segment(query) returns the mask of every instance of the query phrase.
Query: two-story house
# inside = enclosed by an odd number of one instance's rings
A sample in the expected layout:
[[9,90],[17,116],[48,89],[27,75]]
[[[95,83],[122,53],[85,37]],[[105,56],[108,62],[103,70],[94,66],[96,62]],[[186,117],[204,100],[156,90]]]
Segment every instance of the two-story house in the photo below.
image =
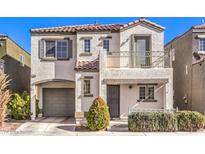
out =
[[31,60],[30,54],[21,47],[12,39],[7,35],[3,34],[0,34],[0,70],[4,71],[4,73],[8,75],[8,79],[10,80],[9,85],[9,89],[13,92],[21,93],[24,91],[30,92],[30,74],[31,68],[30,70],[31,64],[30,66]]
[[175,38],[171,41],[165,45],[166,51],[170,51],[170,54],[173,55],[172,61],[173,69],[173,75],[174,95],[174,106],[178,107],[182,110],[193,110],[198,111],[205,114],[205,97],[204,93],[205,85],[205,65],[204,61],[205,55],[205,24],[200,24],[202,25],[193,26],[187,31],[183,34]]
[[43,116],[70,116],[78,118],[84,115],[88,110],[94,99],[98,96],[100,96],[107,101],[110,113],[112,118],[122,118],[127,117],[128,113],[133,109],[172,109],[173,97],[172,68],[170,68],[169,54],[164,51],[164,27],[158,25],[143,18],[128,24],[112,24],[104,25],[100,24],[80,25],[57,27],[31,29],[31,43],[32,49],[31,54],[32,58],[31,67],[32,65],[31,82],[31,94],[32,100],[31,105],[31,109],[33,113],[33,118],[35,118],[35,100],[39,99],[39,106],[43,111]]

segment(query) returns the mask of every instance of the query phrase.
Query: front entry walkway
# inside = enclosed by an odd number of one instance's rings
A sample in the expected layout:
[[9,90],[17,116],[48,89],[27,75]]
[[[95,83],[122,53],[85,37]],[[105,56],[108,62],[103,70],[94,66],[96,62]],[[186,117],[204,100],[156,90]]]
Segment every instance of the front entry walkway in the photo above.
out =
[[47,135],[45,136],[54,135],[76,135],[72,133],[75,131],[75,122],[74,118],[62,117],[46,117],[48,118],[43,117],[36,120],[30,121],[27,122],[23,124],[18,128],[17,129],[15,135]]

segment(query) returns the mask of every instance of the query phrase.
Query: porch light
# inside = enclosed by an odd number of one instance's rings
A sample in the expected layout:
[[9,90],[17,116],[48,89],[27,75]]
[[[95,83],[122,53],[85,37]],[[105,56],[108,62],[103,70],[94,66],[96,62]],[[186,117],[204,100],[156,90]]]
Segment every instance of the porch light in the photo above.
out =
[[132,85],[129,85],[129,89],[133,88],[132,87]]

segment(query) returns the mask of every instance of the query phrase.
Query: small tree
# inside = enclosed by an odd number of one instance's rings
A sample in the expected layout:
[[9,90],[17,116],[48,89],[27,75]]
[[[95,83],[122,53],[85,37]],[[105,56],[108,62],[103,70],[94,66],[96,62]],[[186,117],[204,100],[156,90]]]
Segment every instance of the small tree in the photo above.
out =
[[110,120],[110,116],[107,104],[101,97],[97,97],[93,102],[93,103],[90,108],[88,113],[87,118],[88,127],[89,129],[94,131],[98,130],[102,130],[106,129],[109,125]]
[[1,71],[0,72],[0,125],[2,126],[4,122],[6,114],[7,107],[7,103],[10,101],[11,95],[10,91],[6,88],[8,88],[9,80],[8,81],[8,76],[6,75]]

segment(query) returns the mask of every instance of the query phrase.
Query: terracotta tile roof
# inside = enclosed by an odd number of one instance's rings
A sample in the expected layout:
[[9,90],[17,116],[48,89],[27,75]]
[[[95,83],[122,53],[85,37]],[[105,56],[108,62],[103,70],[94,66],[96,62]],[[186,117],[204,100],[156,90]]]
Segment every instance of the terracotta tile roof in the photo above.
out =
[[84,70],[89,71],[87,70],[94,71],[98,71],[99,69],[99,59],[97,59],[93,61],[77,61],[76,63],[75,70]]
[[105,25],[99,24],[89,24],[85,25],[77,25],[57,27],[44,28],[32,29],[31,30],[32,33],[41,33],[58,32],[69,32],[86,31],[119,31],[121,26],[123,25],[121,24],[109,24]]
[[124,24],[122,28],[121,29],[127,28],[134,25],[141,24],[141,23],[145,24],[149,26],[155,27],[155,28],[160,30],[164,30],[165,28],[157,24],[145,19],[146,18],[140,18],[140,19],[127,24]]
[[205,29],[205,24],[201,24],[201,25],[192,26],[192,28],[197,29]]
[[47,33],[64,32],[69,32],[74,33],[80,31],[109,31],[120,32],[118,31],[123,30],[130,27],[131,26],[143,23],[144,24],[148,25],[160,30],[164,30],[165,28],[159,25],[147,20],[143,18],[140,18],[140,19],[130,23],[126,24],[95,24],[77,25],[65,26],[57,27],[39,28],[29,30],[32,32],[30,33]]

